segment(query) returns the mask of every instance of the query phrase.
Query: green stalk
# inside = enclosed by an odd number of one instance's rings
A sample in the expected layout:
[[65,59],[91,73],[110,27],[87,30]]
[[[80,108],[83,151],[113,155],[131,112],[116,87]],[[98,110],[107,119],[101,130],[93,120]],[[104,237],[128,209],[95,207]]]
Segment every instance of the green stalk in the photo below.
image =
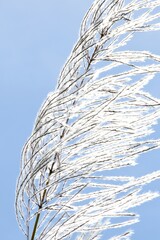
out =
[[[37,214],[33,230],[31,238],[31,240],[34,240],[37,229],[38,224],[40,217],[41,212],[40,214],[40,212],[38,213]],[[42,207],[46,196],[47,190],[45,189],[43,193],[40,206],[39,207],[39,211]],[[50,170],[49,177],[52,173],[52,171],[54,164],[53,162],[51,169]],[[49,178],[46,183],[46,187],[49,185]]]
[[[39,212],[36,217],[36,218],[33,230],[31,238],[31,240],[35,240],[34,239],[36,232],[38,224],[40,217],[40,212]],[[42,200],[41,201],[41,205],[39,207],[39,211],[41,209],[45,198],[46,192],[46,188],[43,193]],[[48,186],[49,182],[50,181],[47,181],[46,186]]]
[[34,239],[36,233],[37,227],[39,221],[40,215],[40,213],[38,213],[36,219],[34,226],[33,232],[32,233],[31,240],[35,240]]
[[[38,223],[40,218],[40,214],[42,213],[38,212],[36,218],[32,233],[31,240],[34,240],[36,234]],[[47,190],[45,189],[42,196],[41,203],[39,206],[39,211],[42,207],[46,196]],[[55,162],[53,162],[53,163],[50,170],[48,177],[50,177],[52,173]],[[63,137],[65,133],[65,128],[62,133],[61,138]],[[60,158],[59,157],[58,153],[55,154],[55,159],[54,159],[55,161],[56,157]],[[46,188],[49,184],[49,178],[46,183]],[[67,121],[68,123],[68,118]]]

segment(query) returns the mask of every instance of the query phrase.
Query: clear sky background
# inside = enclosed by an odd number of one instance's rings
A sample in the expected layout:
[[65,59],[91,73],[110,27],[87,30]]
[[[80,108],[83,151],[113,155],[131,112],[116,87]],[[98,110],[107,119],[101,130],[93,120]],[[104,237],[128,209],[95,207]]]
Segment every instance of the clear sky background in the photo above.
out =
[[[0,140],[0,171],[0,181],[1,185],[0,198],[0,239],[5,240],[25,240],[17,225],[14,210],[15,187],[17,177],[19,173],[20,159],[21,149],[27,138],[30,135],[37,112],[46,96],[51,91],[55,88],[59,73],[77,39],[81,20],[87,9],[93,1],[91,0],[44,0],[0,0],[0,100],[0,131],[1,135]],[[157,199],[135,210],[141,214],[141,222],[134,227],[136,232],[133,239],[138,240],[160,240],[160,199]],[[141,157],[140,165],[133,171],[139,176],[153,170],[160,169],[160,160],[158,150]],[[135,48],[142,47],[149,49],[155,53],[160,54],[160,33],[152,33],[139,38],[135,43]],[[156,97],[160,97],[160,79],[156,78],[155,80],[148,88]],[[156,182],[150,185],[152,189],[160,190],[160,184]],[[160,127],[156,126],[157,136],[160,134]]]

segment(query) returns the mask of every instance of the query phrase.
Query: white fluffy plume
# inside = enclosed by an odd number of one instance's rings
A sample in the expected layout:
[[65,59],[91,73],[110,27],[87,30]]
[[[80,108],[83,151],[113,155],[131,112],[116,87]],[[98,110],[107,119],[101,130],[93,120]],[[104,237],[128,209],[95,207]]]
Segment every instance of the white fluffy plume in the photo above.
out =
[[[134,176],[124,176],[123,167],[134,167],[138,156],[142,153],[160,147],[160,139],[151,139],[150,135],[153,131],[153,126],[160,116],[160,99],[156,99],[144,90],[145,85],[152,81],[160,71],[160,57],[147,51],[135,51],[127,48],[127,44],[132,41],[135,33],[149,31],[160,30],[160,14],[157,10],[160,6],[160,0],[96,0],[85,16],[81,26],[79,38],[73,50],[60,75],[56,90],[48,95],[39,112],[31,135],[23,149],[20,175],[17,183],[16,200],[16,210],[18,222],[28,240],[59,240],[63,239],[80,240],[104,239],[105,233],[111,229],[115,228],[115,235],[111,240],[131,239],[132,231],[128,230],[120,235],[116,234],[116,229],[133,224],[139,221],[138,216],[130,209],[158,196],[159,193],[141,191],[144,185],[160,178],[160,171],[154,172],[138,178]],[[121,175],[112,174],[112,170],[121,169]]]

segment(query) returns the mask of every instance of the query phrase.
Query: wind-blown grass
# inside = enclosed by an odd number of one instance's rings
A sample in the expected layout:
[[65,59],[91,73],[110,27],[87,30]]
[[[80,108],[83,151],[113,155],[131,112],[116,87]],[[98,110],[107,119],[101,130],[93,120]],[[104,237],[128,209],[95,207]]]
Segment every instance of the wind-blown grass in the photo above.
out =
[[[56,90],[48,95],[39,112],[31,135],[24,147],[22,154],[21,170],[17,184],[16,197],[16,212],[19,225],[28,239],[49,240],[72,239],[81,240],[102,239],[106,231],[119,228],[131,225],[139,221],[138,215],[129,210],[159,196],[159,192],[141,192],[143,186],[160,178],[160,170],[140,177],[130,176],[124,176],[123,167],[134,167],[140,154],[160,147],[160,139],[151,139],[150,135],[154,132],[153,128],[160,116],[160,100],[152,96],[143,89],[160,71],[160,57],[147,51],[136,51],[127,48],[127,43],[133,39],[135,33],[144,34],[142,32],[160,30],[160,14],[157,10],[160,6],[160,0],[134,0],[130,1],[116,0],[95,0],[82,21],[79,38],[60,74]],[[114,236],[109,240],[130,239],[133,231],[129,230],[120,235]],[[112,175],[112,170],[121,169],[121,175]],[[116,218],[121,220],[116,223],[112,221]]]

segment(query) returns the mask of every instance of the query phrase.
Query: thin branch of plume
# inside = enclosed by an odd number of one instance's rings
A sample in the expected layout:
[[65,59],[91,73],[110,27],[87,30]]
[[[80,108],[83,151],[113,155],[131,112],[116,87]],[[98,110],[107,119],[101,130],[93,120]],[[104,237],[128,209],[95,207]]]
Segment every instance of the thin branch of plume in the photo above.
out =
[[[147,31],[160,30],[160,14],[157,10],[160,5],[160,0],[132,0],[128,1],[120,0],[95,0],[82,21],[79,38],[60,74],[56,90],[48,95],[39,112],[31,135],[23,148],[20,175],[18,179],[16,193],[16,212],[19,225],[28,240],[59,240],[63,239],[90,240],[104,239],[105,233],[111,229],[115,229],[115,234],[110,240],[131,239],[132,229],[120,234],[116,233],[116,229],[132,225],[139,221],[139,216],[130,209],[159,196],[158,192],[142,192],[143,186],[155,180],[160,179],[160,171],[153,172],[141,177],[123,175],[123,167],[134,167],[140,154],[160,147],[160,139],[151,139],[150,134],[154,132],[153,128],[160,116],[160,100],[152,96],[143,89],[160,71],[160,57],[147,51],[129,50],[128,43],[133,40],[135,33],[142,34]],[[121,175],[112,175],[112,171],[121,169]]]

